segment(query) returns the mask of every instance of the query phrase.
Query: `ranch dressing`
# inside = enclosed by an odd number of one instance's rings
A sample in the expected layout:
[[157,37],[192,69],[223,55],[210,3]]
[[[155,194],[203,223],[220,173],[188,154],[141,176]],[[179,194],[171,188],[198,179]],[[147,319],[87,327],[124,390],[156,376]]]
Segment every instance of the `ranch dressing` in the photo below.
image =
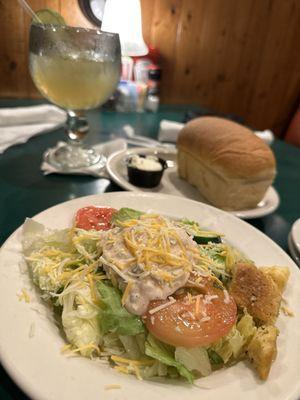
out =
[[[138,264],[136,258],[125,244],[123,235],[131,229],[136,229],[137,236],[136,237],[139,241],[141,250],[146,242],[147,233],[143,231],[143,227],[137,225],[136,227],[124,228],[115,228],[109,231],[102,237],[100,245],[103,251],[101,259],[103,266],[110,280],[124,293],[128,284],[131,286],[127,296],[124,300],[124,306],[131,314],[141,315],[145,314],[148,308],[150,301],[158,299],[165,299],[187,283],[190,273],[190,269],[184,269],[182,265],[177,266],[154,264],[152,269],[146,268],[143,263]],[[174,233],[180,238],[181,244],[172,238],[169,243],[171,253],[179,257],[182,255],[182,246],[184,246],[184,251],[191,269],[196,262],[193,250],[196,248],[196,244],[182,228],[176,227],[173,223],[169,222],[173,233]],[[173,278],[170,282],[164,281],[161,277],[161,271],[171,273]]]

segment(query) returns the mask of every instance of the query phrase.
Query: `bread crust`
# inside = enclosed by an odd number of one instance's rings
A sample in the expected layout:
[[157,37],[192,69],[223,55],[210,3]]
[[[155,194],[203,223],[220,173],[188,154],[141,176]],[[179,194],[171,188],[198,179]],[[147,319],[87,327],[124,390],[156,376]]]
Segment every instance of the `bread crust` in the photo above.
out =
[[182,150],[200,160],[226,179],[235,179],[244,178],[256,181],[265,179],[270,180],[274,179],[276,164],[274,155],[268,146],[259,138],[255,136],[251,130],[237,123],[222,118],[212,117],[202,117],[190,121],[181,131],[178,137],[177,143],[178,151]]
[[237,210],[250,209],[256,206],[264,196],[268,187],[272,184],[273,179],[254,180],[236,179],[230,179],[223,176],[216,170],[209,165],[204,164],[201,160],[183,150],[178,150],[178,172],[179,176],[198,188],[202,196],[209,202],[217,207],[226,210]]

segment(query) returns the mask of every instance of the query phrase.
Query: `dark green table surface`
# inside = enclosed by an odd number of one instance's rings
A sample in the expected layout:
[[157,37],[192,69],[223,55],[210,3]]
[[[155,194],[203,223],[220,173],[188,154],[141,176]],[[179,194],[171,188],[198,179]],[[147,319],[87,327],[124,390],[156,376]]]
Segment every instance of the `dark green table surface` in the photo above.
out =
[[[42,154],[45,149],[54,145],[59,140],[64,140],[64,130],[60,129],[50,133],[44,134],[31,139],[25,144],[14,146],[10,148],[0,156],[0,246],[15,229],[22,224],[26,217],[30,217],[56,204],[82,196],[112,191],[118,191],[122,189],[108,179],[97,179],[86,176],[72,176],[54,175],[44,176],[40,170]],[[272,147],[277,159],[278,174],[274,185],[280,196],[281,200],[280,207],[272,214],[249,222],[270,237],[288,252],[287,237],[293,221],[300,217],[300,149],[287,144],[276,139]],[[137,134],[152,137],[156,137],[160,120],[165,119],[176,121],[182,121],[186,111],[195,108],[186,106],[162,106],[158,113],[138,113],[122,114],[113,112],[96,110],[89,112],[88,116],[91,127],[91,131],[89,139],[91,143],[108,140],[112,135],[119,136],[121,128],[124,124],[131,124],[135,129]],[[0,368],[0,400],[20,399],[28,399],[14,384],[4,370]],[[0,100],[0,107],[20,106],[40,103],[39,101],[17,100]]]

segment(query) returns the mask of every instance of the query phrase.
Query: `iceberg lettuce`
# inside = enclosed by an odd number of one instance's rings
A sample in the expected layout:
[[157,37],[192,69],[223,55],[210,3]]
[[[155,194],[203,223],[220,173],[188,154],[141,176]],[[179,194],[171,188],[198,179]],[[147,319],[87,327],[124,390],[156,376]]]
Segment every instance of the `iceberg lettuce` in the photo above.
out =
[[78,291],[71,291],[62,297],[62,304],[63,308],[62,315],[62,324],[66,335],[69,342],[77,348],[79,349],[80,354],[86,357],[91,357],[102,341],[102,335],[99,323],[99,312],[98,307],[93,304],[89,299],[89,289],[87,288],[82,288]]
[[192,348],[190,349],[182,347],[177,347],[175,351],[175,359],[183,365],[190,371],[194,371],[199,372],[202,376],[206,376],[210,374],[212,370],[209,357],[206,349],[202,347]]
[[100,281],[97,285],[97,288],[100,294],[102,305],[100,312],[100,323],[103,333],[111,332],[115,332],[120,335],[127,336],[133,336],[138,334],[144,332],[144,326],[141,320],[138,316],[131,314],[122,306],[121,301],[121,296],[120,291],[109,284]]
[[193,383],[194,377],[192,373],[179,361],[175,360],[174,348],[163,343],[154,338],[150,333],[147,338],[145,346],[146,346],[146,355],[147,355],[155,359],[168,366],[175,367],[179,374],[188,380],[189,383]]

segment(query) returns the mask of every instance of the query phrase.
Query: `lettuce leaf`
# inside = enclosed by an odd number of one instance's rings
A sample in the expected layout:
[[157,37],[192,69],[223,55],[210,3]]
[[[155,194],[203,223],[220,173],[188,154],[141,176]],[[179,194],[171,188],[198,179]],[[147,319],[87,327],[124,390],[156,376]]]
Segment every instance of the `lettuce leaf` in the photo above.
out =
[[139,334],[141,335],[131,336],[127,336],[119,335],[119,339],[120,341],[123,345],[126,352],[125,357],[130,359],[137,360],[141,358],[144,354],[144,352],[142,352],[140,348],[137,340],[138,336],[143,336],[145,342],[145,338],[144,334]]
[[130,313],[122,306],[121,301],[121,296],[120,291],[109,284],[108,282],[106,283],[100,281],[97,285],[97,288],[100,294],[102,303],[102,308],[100,312],[100,321],[101,331],[104,333],[110,332],[114,332],[119,335],[128,336],[132,336],[144,332],[144,325],[139,317]]
[[244,339],[240,332],[236,328],[234,325],[229,334],[222,338],[211,346],[210,348],[218,354],[222,359],[225,364],[233,357],[234,359],[238,359],[243,349]]
[[207,351],[209,358],[211,364],[214,365],[219,365],[224,363],[224,361],[220,355],[215,351],[211,348],[210,347]]
[[53,230],[46,228],[43,224],[39,223],[32,219],[26,217],[22,230],[22,245],[25,256],[29,256],[32,252],[40,250],[43,246],[52,246],[57,248],[63,251],[70,251],[72,248],[72,244],[70,238],[69,229]]
[[112,223],[116,225],[118,225],[118,222],[122,222],[126,220],[133,219],[137,219],[144,213],[130,208],[121,208],[118,212],[113,215],[112,219]]
[[62,299],[63,310],[62,315],[62,324],[66,335],[70,343],[80,349],[80,354],[86,357],[91,357],[94,352],[96,347],[102,342],[102,335],[99,324],[98,317],[98,308],[91,303],[78,304],[79,299],[80,297],[87,298],[89,297],[89,289],[87,286],[80,289],[77,293],[74,291],[67,293]]
[[120,340],[119,335],[115,333],[107,333],[103,336],[103,340],[101,346],[102,350],[107,353],[111,355],[115,355],[120,356],[124,355],[124,347],[121,341]]
[[189,383],[193,383],[194,377],[192,373],[180,362],[175,360],[174,349],[170,346],[164,344],[156,339],[150,334],[149,334],[146,341],[145,348],[145,354],[157,360],[166,365],[170,366],[175,367],[180,375],[187,379]]
[[248,344],[254,336],[257,330],[257,329],[253,320],[252,315],[248,314],[246,310],[244,310],[244,314],[237,324],[237,329],[242,336],[244,340],[244,344]]
[[177,347],[175,351],[175,359],[183,365],[190,371],[195,371],[199,372],[203,376],[208,376],[212,371],[210,360],[207,351],[204,347],[188,348],[181,347]]

